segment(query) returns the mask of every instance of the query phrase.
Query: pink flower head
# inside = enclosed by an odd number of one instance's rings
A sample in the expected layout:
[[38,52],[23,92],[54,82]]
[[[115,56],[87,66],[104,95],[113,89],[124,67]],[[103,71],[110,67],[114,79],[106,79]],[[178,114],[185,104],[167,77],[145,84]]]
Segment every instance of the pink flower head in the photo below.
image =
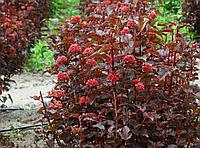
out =
[[76,53],[81,51],[81,49],[79,45],[77,44],[73,44],[69,47],[68,51],[72,53]]
[[106,6],[110,4],[112,2],[109,0],[105,0],[101,3],[104,4]]
[[88,47],[90,48],[86,48],[83,52],[83,54],[88,56],[94,53],[94,51],[92,47]]
[[79,104],[81,105],[85,105],[89,104],[88,96],[82,96],[79,100]]
[[144,72],[149,73],[153,71],[152,65],[148,63],[144,63],[143,68]]
[[60,65],[56,63],[52,66],[56,69],[59,68]]
[[127,6],[123,6],[122,5],[121,10],[126,13],[129,11],[129,7]]
[[62,102],[58,100],[52,99],[54,100],[51,100],[49,107],[49,109],[55,109],[62,108]]
[[69,78],[70,74],[69,70],[68,72],[59,72],[57,75],[57,77],[59,81],[63,81]]
[[156,18],[156,16],[157,16],[155,12],[151,12],[149,15],[149,18],[152,19]]
[[81,21],[81,17],[79,16],[75,16],[71,18],[70,22],[73,23],[79,23]]
[[140,82],[139,82],[135,84],[136,89],[139,90],[144,90],[144,84]]
[[130,33],[130,29],[127,27],[125,27],[121,32],[121,34],[125,35]]
[[127,63],[132,63],[130,64],[136,63],[136,60],[134,56],[132,55],[126,55],[123,59],[124,62]]
[[193,44],[192,47],[193,50],[197,49],[197,44]]
[[115,72],[111,73],[110,73],[107,78],[107,80],[114,83],[119,80],[119,78],[116,74]]
[[127,24],[127,25],[131,27],[135,25],[135,21],[133,20],[129,20]]
[[133,85],[134,85],[140,82],[140,80],[138,79],[133,79],[132,81]]
[[87,81],[86,84],[88,87],[94,87],[99,85],[99,82],[98,81],[94,79],[91,79]]
[[18,23],[17,25],[16,23],[16,28],[19,29],[23,26],[22,23]]
[[140,79],[134,79],[133,78],[132,83],[136,88],[138,90],[144,90],[144,86],[142,82],[140,82]]
[[93,59],[89,59],[86,61],[86,65],[90,67],[92,67],[96,65],[97,64],[95,60]]
[[56,63],[60,65],[61,64],[66,63],[68,59],[67,58],[66,56],[59,56],[56,61]]
[[54,90],[56,89],[53,90],[49,92],[48,91],[48,96],[58,98],[62,98],[66,95],[65,94],[64,90]]

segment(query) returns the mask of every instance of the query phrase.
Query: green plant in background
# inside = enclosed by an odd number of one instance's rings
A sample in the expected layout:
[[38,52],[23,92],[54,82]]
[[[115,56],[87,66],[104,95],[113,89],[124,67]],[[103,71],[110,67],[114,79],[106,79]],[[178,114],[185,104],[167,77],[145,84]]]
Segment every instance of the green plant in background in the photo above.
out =
[[52,10],[51,17],[58,18],[63,18],[67,17],[70,18],[75,15],[78,15],[80,12],[78,8],[80,1],[81,0],[51,0],[52,8]]
[[181,0],[163,0],[163,10],[164,10],[168,13],[174,13],[174,14],[179,12],[179,11],[181,8]]
[[24,137],[25,133],[25,132],[18,130],[14,130],[12,131],[7,135],[8,139],[12,140],[17,139],[15,140],[20,140]]
[[[80,12],[79,8],[80,0],[51,0],[51,11],[50,18],[46,21],[47,31],[42,32],[48,36],[48,34],[54,33],[55,35],[57,31],[55,30],[62,22],[58,21],[61,19],[61,20],[67,17],[68,18],[70,18],[75,15],[78,15]],[[46,69],[46,68],[51,66],[53,62],[53,54],[51,50],[49,50],[48,43],[48,41],[46,41],[40,40],[35,43],[35,47],[30,50],[30,54],[29,59],[28,58],[25,66],[25,70],[30,71],[37,71]]]
[[182,0],[163,0],[163,1],[159,3],[160,2],[156,2],[155,4],[155,8],[156,6],[160,11],[160,16],[158,16],[157,20],[159,21],[157,22],[167,23],[171,21],[178,20],[176,21],[181,21],[182,15],[182,9],[181,4],[182,6]]
[[78,15],[80,14],[79,3],[80,5],[80,0],[51,0],[51,12],[50,16],[49,21],[46,22],[49,30],[49,34],[56,33],[55,28],[59,27],[61,22],[59,22],[59,20],[63,20],[65,18],[70,18],[76,15]]
[[[165,0],[159,1],[159,0],[154,3],[154,7],[155,7],[160,10],[160,15],[157,16],[157,23],[164,23],[169,24],[170,22],[174,22],[178,24],[181,23],[185,22],[183,21],[184,19],[182,7],[185,1],[181,0]],[[183,33],[187,33],[192,41],[194,38],[194,32],[191,32],[189,27],[184,27],[179,30]],[[167,33],[167,35],[170,35],[170,33]],[[157,26],[159,27],[157,28],[163,28],[161,27]]]
[[26,63],[25,68],[28,71],[37,71],[42,70],[46,68],[51,66],[53,63],[53,54],[51,50],[50,51],[48,45],[47,41],[44,41],[40,40],[35,43],[35,47],[30,49],[30,56]]
[[[185,0],[165,0],[159,1],[159,0],[154,3],[154,5],[155,7],[160,10],[160,15],[157,16],[157,23],[168,23],[173,21],[174,22],[179,23],[183,23],[185,18],[184,17],[186,16],[183,16],[183,6],[185,2]],[[179,30],[183,33],[187,33],[192,41],[195,37],[195,32],[192,32],[190,27],[184,27]]]

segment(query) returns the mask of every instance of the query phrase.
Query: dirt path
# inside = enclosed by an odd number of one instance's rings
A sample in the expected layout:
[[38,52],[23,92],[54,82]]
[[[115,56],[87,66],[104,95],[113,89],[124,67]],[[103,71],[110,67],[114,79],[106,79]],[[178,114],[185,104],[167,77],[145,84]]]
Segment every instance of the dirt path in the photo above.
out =
[[8,101],[4,104],[10,107],[29,107],[33,106],[38,105],[39,102],[34,100],[33,97],[39,95],[40,91],[41,91],[44,96],[48,94],[46,93],[52,89],[54,85],[53,85],[55,78],[49,75],[43,75],[40,73],[36,74],[28,73],[21,73],[23,74],[16,75],[12,78],[16,83],[17,84],[13,83],[11,84],[11,88],[9,92],[8,92],[11,96],[13,99],[13,103],[10,102],[12,101]]
[[[19,75],[16,75],[11,79],[15,80],[16,84],[14,83],[11,84],[11,88],[9,92],[8,93],[12,96],[13,100],[13,103],[9,100],[4,104],[10,108],[21,108],[25,110],[23,110],[4,112],[0,112],[0,130],[6,129],[9,128],[15,128],[35,124],[35,122],[39,117],[39,115],[35,113],[41,105],[39,101],[34,101],[33,96],[39,95],[40,91],[42,92],[43,96],[46,96],[48,92],[49,91],[53,88],[55,80],[55,77],[53,77],[49,75],[43,75],[40,73],[35,74],[29,73],[23,73]],[[34,136],[34,132],[32,131],[20,132],[16,133],[16,132],[17,131],[9,133],[9,137],[15,144],[15,146],[24,147],[33,147]],[[49,102],[49,99],[45,97],[45,101]]]

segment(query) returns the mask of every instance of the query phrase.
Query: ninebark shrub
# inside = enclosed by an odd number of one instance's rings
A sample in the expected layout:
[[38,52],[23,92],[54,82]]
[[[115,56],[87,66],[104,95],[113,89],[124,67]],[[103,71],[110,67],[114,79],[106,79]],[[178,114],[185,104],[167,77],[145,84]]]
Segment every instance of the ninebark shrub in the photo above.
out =
[[38,112],[44,114],[43,122],[48,122],[48,126],[44,128],[45,139],[50,148],[52,146],[52,141],[61,147],[144,147],[180,147],[187,146],[198,147],[199,129],[199,106],[196,101],[196,87],[190,85],[190,81],[198,80],[197,75],[196,60],[198,57],[198,44],[192,44],[185,34],[180,33],[180,29],[188,24],[183,24],[179,25],[174,22],[167,24],[158,24],[156,21],[157,11],[149,6],[149,2],[146,0],[139,1],[135,3],[124,1],[115,1],[105,0],[101,2],[86,2],[87,8],[83,17],[77,16],[65,21],[65,25],[60,26],[60,35],[49,35],[52,40],[52,46],[55,50],[55,56],[56,64],[49,70],[52,74],[56,74],[58,79],[56,86],[48,94],[52,99],[49,105],[45,105],[41,95],[38,99],[42,100],[43,106]]
[[27,56],[28,50],[31,45],[35,39],[39,35],[42,24],[42,20],[47,16],[49,9],[48,0],[1,0],[0,3],[0,95],[4,91],[9,90],[9,83],[11,75],[15,74],[20,69],[22,65],[25,61],[25,57]]

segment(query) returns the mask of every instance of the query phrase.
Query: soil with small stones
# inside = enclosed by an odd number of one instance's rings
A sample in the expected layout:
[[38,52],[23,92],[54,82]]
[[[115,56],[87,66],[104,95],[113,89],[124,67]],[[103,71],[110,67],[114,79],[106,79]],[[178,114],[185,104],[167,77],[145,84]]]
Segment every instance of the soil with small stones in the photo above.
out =
[[[31,125],[38,124],[37,120],[42,116],[38,114],[36,114],[37,110],[41,107],[41,103],[38,101],[34,100],[34,96],[39,96],[41,90],[41,92],[47,103],[49,99],[45,97],[50,90],[54,87],[55,83],[55,77],[51,76],[47,74],[37,73],[38,74],[28,73],[21,73],[23,74],[16,75],[11,78],[17,83],[12,83],[11,86],[10,91],[8,92],[11,96],[13,100],[13,103],[9,100],[6,101],[6,103],[0,103],[0,105],[5,106],[8,108],[20,108],[24,110],[8,111],[0,111],[0,131],[7,129],[17,128]],[[3,132],[0,138],[0,143],[0,147],[35,147],[34,145],[35,139],[35,135],[34,130],[22,130],[24,131],[19,131]],[[9,140],[7,138],[8,136]]]

